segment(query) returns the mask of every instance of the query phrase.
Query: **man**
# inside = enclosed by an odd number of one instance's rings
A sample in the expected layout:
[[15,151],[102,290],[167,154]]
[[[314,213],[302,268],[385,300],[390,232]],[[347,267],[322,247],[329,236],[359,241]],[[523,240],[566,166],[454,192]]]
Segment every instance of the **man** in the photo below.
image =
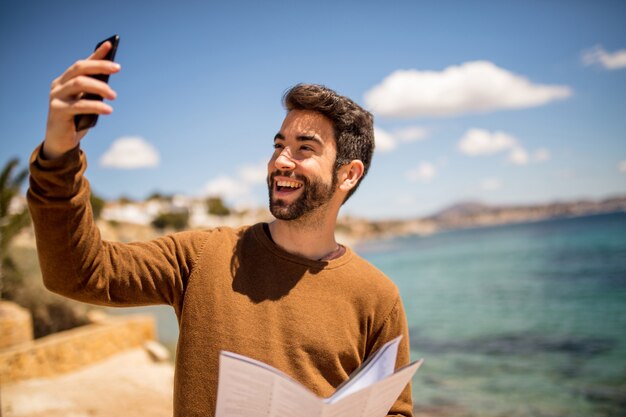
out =
[[[285,94],[286,117],[274,140],[274,152],[268,164],[268,186],[274,222],[235,229],[225,228],[177,233],[148,242],[126,244],[102,241],[91,214],[89,184],[83,175],[87,160],[78,145],[85,133],[74,131],[73,115],[84,113],[109,114],[113,109],[106,103],[80,99],[86,91],[114,100],[115,92],[107,85],[86,75],[99,73],[112,74],[119,70],[119,65],[102,60],[111,46],[106,42],[89,59],[77,62],[52,83],[46,138],[31,158],[31,182],[28,199],[36,231],[38,250],[45,285],[51,290],[80,301],[109,306],[168,304],[174,308],[181,329],[177,349],[174,394],[174,416],[209,416],[214,414],[217,388],[219,350],[227,350],[246,355],[277,367],[321,396],[329,396],[368,356],[397,335],[403,335],[396,366],[409,362],[408,332],[402,303],[396,287],[382,273],[335,240],[334,229],[339,209],[368,170],[374,146],[372,116],[348,99],[320,86],[298,85]],[[413,416],[409,384],[388,413],[395,416]]]

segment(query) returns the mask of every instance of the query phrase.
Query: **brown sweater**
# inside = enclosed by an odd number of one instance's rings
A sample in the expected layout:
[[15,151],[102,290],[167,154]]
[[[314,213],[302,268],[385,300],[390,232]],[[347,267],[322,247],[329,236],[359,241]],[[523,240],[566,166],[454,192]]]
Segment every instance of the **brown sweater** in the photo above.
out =
[[[226,350],[249,356],[278,368],[303,384],[320,396],[328,396],[371,354],[386,342],[400,334],[404,335],[399,351],[397,367],[409,362],[409,351],[407,324],[400,296],[394,284],[379,271],[349,249],[341,257],[326,262],[309,260],[283,251],[267,237],[261,224],[237,229],[224,228],[176,233],[152,241],[127,244],[103,241],[93,219],[89,202],[90,188],[84,175],[87,160],[78,147],[57,160],[42,160],[39,147],[31,157],[31,174],[28,200],[35,228],[39,258],[45,285],[52,291],[74,299],[94,304],[112,306],[133,306],[153,304],[169,304],[174,308],[181,329],[177,349],[174,394],[174,416],[213,416],[216,402],[219,351]],[[388,414],[394,416],[413,416],[410,384]]]

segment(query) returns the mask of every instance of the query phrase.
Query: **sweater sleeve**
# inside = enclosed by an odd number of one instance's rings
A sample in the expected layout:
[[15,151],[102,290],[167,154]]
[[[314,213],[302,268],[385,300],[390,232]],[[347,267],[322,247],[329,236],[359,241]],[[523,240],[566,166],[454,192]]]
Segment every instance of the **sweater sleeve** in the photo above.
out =
[[33,152],[30,162],[30,187],[27,194],[28,203],[34,226],[40,265],[45,286],[52,291],[73,299],[94,304],[113,306],[132,306],[154,304],[170,304],[180,313],[185,284],[205,238],[199,236],[198,232],[185,232],[163,237],[152,241],[128,244],[103,241],[92,215],[89,184],[83,175],[86,169],[86,159],[84,153],[77,147],[57,159],[47,161],[41,156],[41,145]]
[[[380,330],[376,333],[374,343],[371,352],[377,352],[384,344],[400,335],[403,335],[398,348],[395,368],[397,369],[410,363],[410,344],[407,321],[402,301],[399,294],[398,295],[395,304],[385,320]],[[413,406],[411,386],[411,382],[409,382],[389,411],[387,417],[413,417]]]

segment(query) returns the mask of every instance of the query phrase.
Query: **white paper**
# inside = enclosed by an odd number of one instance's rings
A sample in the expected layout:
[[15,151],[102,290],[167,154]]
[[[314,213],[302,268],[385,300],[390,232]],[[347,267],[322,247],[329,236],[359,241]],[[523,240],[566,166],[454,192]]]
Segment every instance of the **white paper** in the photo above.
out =
[[280,371],[268,365],[244,356],[228,352],[221,352],[220,357],[220,370],[218,386],[218,398],[216,412],[216,417],[296,416],[311,417],[320,415],[321,405],[318,397]]
[[386,344],[382,347],[352,375],[348,381],[338,388],[336,392],[328,399],[328,402],[336,402],[347,396],[375,383],[375,382],[380,381],[394,373],[398,348],[401,337],[397,337]]
[[330,397],[325,399],[318,397],[298,382],[275,368],[256,360],[230,352],[221,352],[216,417],[343,417],[347,415],[357,417],[384,417],[422,363],[422,360],[410,364],[394,372],[395,363],[400,337],[385,344],[372,358],[367,361]]

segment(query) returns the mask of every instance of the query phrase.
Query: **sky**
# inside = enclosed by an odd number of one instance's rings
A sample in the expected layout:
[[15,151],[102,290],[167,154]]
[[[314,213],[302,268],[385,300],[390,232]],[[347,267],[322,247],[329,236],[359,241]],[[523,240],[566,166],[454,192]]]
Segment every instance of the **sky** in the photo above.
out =
[[17,155],[25,167],[31,152],[44,139],[50,83],[75,61],[87,57],[99,41],[117,33],[121,38],[116,60],[123,68],[109,80],[118,97],[111,103],[114,113],[101,119],[80,144],[90,163],[86,174],[95,193],[109,199],[123,196],[141,200],[153,192],[199,196],[220,195],[233,207],[267,206],[266,164],[272,153],[273,139],[285,115],[280,99],[285,90],[299,82],[323,84],[356,101],[375,115],[376,152],[367,178],[342,210],[344,214],[381,219],[424,216],[461,201],[477,201],[492,204],[531,204],[582,199],[597,199],[626,194],[626,2],[622,1],[322,1],[308,2],[286,1],[91,2],[67,1],[0,1],[0,54],[2,61],[0,84],[0,164]]

